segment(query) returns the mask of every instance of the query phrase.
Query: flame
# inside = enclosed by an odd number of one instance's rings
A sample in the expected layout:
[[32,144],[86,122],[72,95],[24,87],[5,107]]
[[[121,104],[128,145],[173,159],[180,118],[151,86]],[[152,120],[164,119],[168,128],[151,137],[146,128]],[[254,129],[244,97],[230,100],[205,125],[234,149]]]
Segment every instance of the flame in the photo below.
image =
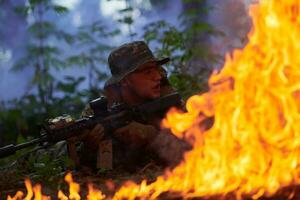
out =
[[[7,200],[22,200],[20,199],[27,200],[50,200],[51,198],[42,194],[42,188],[40,184],[36,184],[33,188],[32,185],[29,179],[25,179],[25,184],[27,192],[27,196],[23,198],[24,194],[22,191],[18,191],[15,195],[16,196],[12,197],[8,194]],[[61,200],[80,200],[81,198],[79,193],[80,189],[80,185],[77,183],[73,181],[73,178],[71,173],[67,173],[65,177],[65,181],[68,183],[69,187],[69,196],[65,195],[60,189],[58,192],[57,198]],[[88,193],[86,199],[87,200],[101,200],[105,199],[106,196],[99,190],[95,188],[92,184],[88,184]]]
[[[68,183],[69,187],[69,197],[67,197],[60,189],[59,191],[57,197],[58,195],[58,199],[62,200],[66,200],[70,199],[75,200],[80,200],[81,198],[79,193],[80,189],[80,185],[77,183],[73,181],[72,175],[73,174],[69,173],[65,176],[65,181]],[[100,200],[105,199],[105,195],[99,190],[95,188],[94,188],[92,184],[88,184],[88,194],[86,198],[88,200]]]
[[[65,180],[69,185],[69,194],[70,192],[69,198],[72,199],[76,200],[80,200],[80,194],[79,196],[80,187],[78,183],[74,182],[72,177],[71,173],[69,173],[65,176]],[[68,197],[60,190],[59,189],[58,196],[61,199],[68,199]]]
[[106,196],[104,194],[103,195],[101,191],[95,188],[94,187],[92,184],[88,184],[88,191],[89,191],[87,196],[87,200],[100,200],[105,199]]
[[[282,187],[300,183],[300,83],[300,59],[298,55],[300,51],[300,14],[300,0],[262,0],[251,6],[250,11],[253,21],[253,28],[249,35],[249,41],[243,50],[235,50],[232,56],[226,55],[226,63],[221,71],[213,73],[209,81],[210,90],[205,94],[192,96],[187,102],[187,112],[183,113],[174,109],[169,112],[163,122],[165,126],[171,129],[176,136],[186,139],[193,145],[193,150],[186,153],[183,162],[172,170],[168,170],[154,182],[149,185],[145,180],[140,184],[129,182],[118,190],[112,199],[156,199],[165,192],[174,193],[187,198],[218,195],[235,194],[236,199],[241,199],[246,196],[256,199],[262,196],[271,196]],[[70,197],[66,197],[60,190],[59,199],[79,199],[79,186],[73,182],[70,174],[66,180],[70,186]],[[206,117],[214,117],[214,125],[207,130],[198,125],[205,122]],[[101,192],[90,186],[90,195],[94,194],[101,199],[106,198]],[[8,199],[19,199],[23,194],[19,192],[12,198],[9,195]],[[31,187],[26,186],[28,191],[28,200],[32,197]],[[38,189],[33,189],[35,195]],[[294,194],[290,193],[291,199]]]
[[[253,21],[253,28],[249,35],[249,41],[243,50],[235,50],[232,56],[226,55],[226,63],[221,71],[213,73],[209,81],[210,90],[204,94],[191,97],[187,103],[187,113],[182,113],[173,109],[167,115],[163,122],[165,126],[171,129],[176,136],[188,139],[193,145],[193,150],[186,153],[184,161],[174,169],[157,178],[155,182],[148,185],[144,182],[139,185],[132,183],[122,187],[115,195],[114,199],[126,198],[131,199],[138,197],[154,199],[165,192],[171,192],[178,193],[185,198],[218,195],[225,195],[233,192],[238,200],[247,195],[255,199],[260,197],[273,195],[280,188],[292,184],[299,184],[300,160],[300,113],[300,60],[298,55],[300,51],[299,39],[300,35],[300,0],[261,0],[260,2],[251,6],[250,11]],[[205,130],[198,125],[205,121],[205,116],[214,118],[214,124],[209,130]]]
[[25,185],[27,190],[27,194],[23,199],[24,193],[22,191],[18,191],[15,195],[16,196],[12,197],[9,195],[8,194],[7,200],[20,200],[22,199],[27,200],[31,200],[34,196],[34,200],[50,200],[50,197],[48,196],[43,195],[41,190],[42,188],[40,184],[36,184],[33,188],[31,182],[29,179],[25,179]]

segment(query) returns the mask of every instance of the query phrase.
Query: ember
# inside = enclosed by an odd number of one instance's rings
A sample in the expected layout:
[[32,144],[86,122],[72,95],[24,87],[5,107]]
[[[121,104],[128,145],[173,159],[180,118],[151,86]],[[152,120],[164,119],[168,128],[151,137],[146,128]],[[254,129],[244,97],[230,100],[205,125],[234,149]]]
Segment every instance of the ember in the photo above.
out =
[[[261,0],[258,4],[252,5],[250,11],[253,21],[253,28],[249,36],[249,42],[243,50],[236,50],[231,57],[227,54],[225,67],[220,72],[216,72],[209,78],[210,90],[206,94],[191,97],[186,104],[188,113],[181,113],[175,110],[170,111],[163,123],[167,127],[172,129],[173,133],[179,137],[188,139],[193,145],[193,150],[186,153],[184,161],[172,171],[167,171],[154,182],[148,185],[145,180],[139,185],[132,182],[127,184],[115,193],[114,199],[133,199],[137,197],[155,199],[166,192],[177,194],[186,198],[232,194],[235,198],[240,199],[246,196],[254,199],[271,196],[284,187],[300,184],[300,123],[300,67],[300,59],[298,55],[300,51],[299,39],[300,35],[300,0]],[[214,117],[214,125],[208,130],[201,129],[199,125],[206,117]],[[32,195],[31,186],[27,186],[29,199]],[[78,192],[79,188],[74,184],[73,192]],[[60,193],[60,199],[67,199],[68,197]],[[21,194],[17,193],[15,198],[8,197],[8,199],[17,199]],[[99,198],[105,198],[98,190]],[[77,195],[69,198],[78,199]],[[39,189],[33,191],[35,195]],[[291,191],[290,198],[294,195]]]

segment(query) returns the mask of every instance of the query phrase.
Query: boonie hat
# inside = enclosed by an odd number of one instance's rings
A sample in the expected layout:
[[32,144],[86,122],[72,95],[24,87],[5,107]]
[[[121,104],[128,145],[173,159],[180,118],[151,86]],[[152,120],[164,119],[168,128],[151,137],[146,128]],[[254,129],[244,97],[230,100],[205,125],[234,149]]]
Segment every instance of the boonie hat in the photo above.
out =
[[108,58],[108,62],[109,66],[112,76],[111,78],[107,80],[104,87],[117,83],[125,77],[125,76],[134,71],[140,66],[148,62],[155,62],[159,65],[165,64],[166,63],[171,60],[168,57],[160,59],[155,58],[152,52],[148,46],[144,41],[135,41],[133,42],[124,44],[121,46],[113,50],[110,54]]

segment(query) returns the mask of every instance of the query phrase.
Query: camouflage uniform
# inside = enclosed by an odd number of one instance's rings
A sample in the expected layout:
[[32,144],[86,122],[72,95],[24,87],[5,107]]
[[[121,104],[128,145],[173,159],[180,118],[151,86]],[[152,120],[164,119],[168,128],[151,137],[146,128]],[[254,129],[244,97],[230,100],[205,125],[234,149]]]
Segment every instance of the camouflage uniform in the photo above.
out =
[[[167,130],[160,131],[160,121],[163,117],[165,113],[158,113],[158,114],[150,118],[147,124],[143,124],[135,122],[131,123],[125,127],[121,127],[113,132],[115,137],[112,141],[113,151],[113,158],[114,166],[121,164],[125,166],[135,166],[136,164],[145,163],[142,161],[147,159],[150,155],[161,162],[171,166],[176,164],[181,160],[183,152],[191,147],[187,143],[177,138]],[[156,62],[162,77],[161,82],[161,96],[162,96],[174,91],[167,80],[166,71],[160,66],[170,60],[166,58],[158,60],[154,57],[148,46],[143,41],[137,41],[131,43],[125,44],[114,50],[109,56],[108,60],[112,76],[105,84],[105,89],[108,100],[108,110],[114,103],[123,103],[118,94],[112,96],[111,93],[118,93],[118,82],[131,72],[135,71],[138,67],[147,62],[153,61]],[[95,167],[96,156],[99,143],[93,142],[94,138],[87,135],[83,140],[83,146],[80,158],[81,164]],[[83,117],[95,114],[88,104],[82,115]],[[120,132],[126,128],[125,134],[117,134]]]

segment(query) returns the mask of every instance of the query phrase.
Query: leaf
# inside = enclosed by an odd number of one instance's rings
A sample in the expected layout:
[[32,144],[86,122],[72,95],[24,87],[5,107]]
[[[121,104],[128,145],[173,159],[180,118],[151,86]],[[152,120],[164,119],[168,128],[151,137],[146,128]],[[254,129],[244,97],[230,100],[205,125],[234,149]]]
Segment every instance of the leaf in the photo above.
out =
[[68,66],[69,65],[77,65],[83,67],[87,66],[90,62],[90,59],[83,54],[76,56],[72,56],[67,59]]
[[184,5],[185,4],[190,4],[188,3],[195,4],[201,4],[206,3],[206,0],[183,0]]
[[74,44],[75,40],[75,37],[72,35],[63,31],[56,31],[55,34],[57,38],[57,39],[62,40],[63,40],[67,43],[70,44]]
[[98,22],[93,23],[90,28],[92,33],[100,32],[103,33],[106,27],[103,25],[102,24],[102,23],[98,21]]
[[56,29],[55,25],[52,22],[48,21],[44,21],[42,22],[37,22],[29,26],[28,30],[32,33],[35,33],[43,30],[49,32],[51,32]]
[[56,89],[63,92],[71,94],[75,94],[73,93],[77,90],[76,89],[79,85],[81,83],[85,80],[85,77],[81,77],[77,78],[77,79],[71,76],[66,76],[65,75],[64,80],[66,80],[66,82],[63,82],[61,81],[57,83]]
[[158,34],[157,31],[149,31],[145,33],[143,37],[144,37],[144,40],[148,43],[158,38]]
[[121,32],[121,30],[120,29],[116,29],[116,30],[110,32],[105,36],[115,36],[120,34]]
[[77,34],[77,39],[83,43],[90,43],[94,42],[94,40],[92,36],[87,32],[82,31]]
[[125,17],[123,21],[125,23],[131,25],[129,24],[133,24],[133,18],[131,17]]
[[53,5],[52,7],[55,12],[59,14],[64,14],[68,12],[69,11],[68,8],[67,8],[63,6],[57,5]]
[[29,26],[28,30],[35,38],[40,40],[44,40],[50,36],[50,35],[54,34],[56,30],[56,26],[52,23],[48,21],[45,21],[41,22],[37,22]]
[[133,10],[133,8],[131,7],[127,7],[129,8],[121,9],[118,11],[121,13],[125,13],[134,11]]
[[56,68],[58,70],[65,68],[66,68],[66,63],[60,60],[60,59],[53,58],[49,60],[50,62],[48,63],[52,64],[50,65]]
[[64,156],[60,159],[63,161],[64,166],[68,169],[75,169],[75,164],[73,160],[69,157],[68,156]]
[[33,6],[38,4],[47,2],[47,0],[46,1],[44,0],[29,0],[30,5],[34,5]]
[[101,55],[101,53],[103,53],[112,49],[110,46],[103,44],[97,44],[96,46],[90,49],[90,51],[92,54],[96,54],[95,53],[99,55]]
[[59,84],[58,82],[56,89],[59,91],[61,91],[65,93],[71,93],[75,92],[75,84],[67,84],[60,82]]
[[46,46],[39,46],[31,45],[28,47],[29,53],[30,55],[34,57],[39,56],[46,56],[50,57],[52,55],[60,55],[61,53],[61,52],[58,48],[53,46],[49,46],[45,45]]
[[34,56],[33,58],[32,55],[26,55],[25,57],[21,58],[17,61],[14,64],[11,69],[13,71],[17,72],[29,67],[33,67],[32,66],[34,60]]
[[27,16],[31,8],[28,6],[16,6],[14,10],[15,10],[16,13],[23,14]]

